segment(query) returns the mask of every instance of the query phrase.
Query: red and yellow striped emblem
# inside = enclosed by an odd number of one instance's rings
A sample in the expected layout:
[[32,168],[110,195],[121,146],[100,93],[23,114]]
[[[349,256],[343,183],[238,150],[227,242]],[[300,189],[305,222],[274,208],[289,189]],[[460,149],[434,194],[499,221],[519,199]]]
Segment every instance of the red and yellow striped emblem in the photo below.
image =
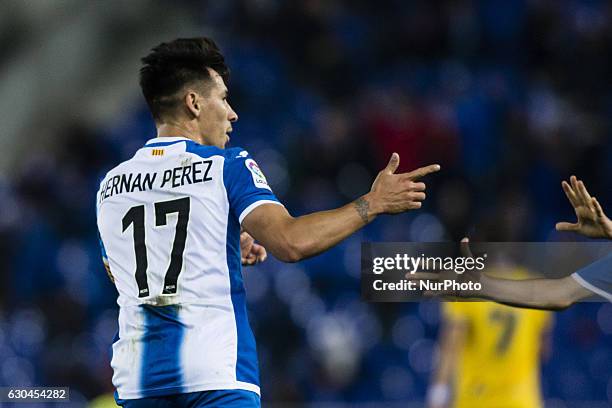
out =
[[155,156],[163,156],[164,154],[164,149],[153,149],[152,151],[152,155]]

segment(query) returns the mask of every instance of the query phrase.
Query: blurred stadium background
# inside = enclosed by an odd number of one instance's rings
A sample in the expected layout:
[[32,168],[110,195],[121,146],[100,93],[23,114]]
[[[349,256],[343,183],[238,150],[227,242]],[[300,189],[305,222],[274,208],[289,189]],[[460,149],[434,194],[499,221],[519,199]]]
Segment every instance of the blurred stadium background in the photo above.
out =
[[[181,36],[212,35],[223,48],[231,67],[230,100],[240,117],[230,144],[247,148],[265,171],[277,195],[295,215],[341,205],[367,191],[374,176],[394,150],[400,153],[402,171],[433,162],[441,163],[444,171],[428,180],[429,197],[422,210],[395,217],[383,217],[333,250],[301,264],[285,265],[273,259],[245,271],[251,321],[258,341],[264,403],[324,406],[422,406],[437,354],[435,340],[439,325],[439,304],[365,304],[358,298],[360,241],[457,241],[467,230],[474,239],[498,241],[548,241],[578,239],[554,231],[555,221],[574,217],[559,182],[577,173],[610,213],[612,204],[612,3],[604,0],[376,1],[356,0],[90,1],[68,0],[4,1],[0,5],[0,117],[0,253],[4,262],[0,276],[0,385],[70,385],[73,406],[84,406],[94,398],[113,392],[107,351],[116,328],[115,290],[104,272],[97,244],[94,199],[100,176],[156,134],[137,85],[139,58],[157,43]],[[551,359],[543,365],[543,393],[548,407],[603,407],[612,405],[612,304],[581,304],[556,315]]]

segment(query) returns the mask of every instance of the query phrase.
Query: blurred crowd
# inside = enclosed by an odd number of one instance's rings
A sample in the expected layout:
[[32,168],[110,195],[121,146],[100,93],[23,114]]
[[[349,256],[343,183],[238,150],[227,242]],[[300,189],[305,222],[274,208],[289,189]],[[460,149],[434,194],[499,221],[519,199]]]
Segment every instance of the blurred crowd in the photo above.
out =
[[[400,171],[408,171],[425,164],[440,163],[443,171],[427,179],[428,197],[423,209],[403,215],[382,217],[332,250],[305,262],[289,265],[273,260],[244,270],[252,324],[258,342],[264,402],[423,401],[435,359],[440,306],[433,301],[414,304],[368,304],[359,300],[360,242],[365,241],[456,241],[466,234],[479,241],[551,241],[579,239],[553,230],[556,221],[574,219],[559,183],[576,173],[610,213],[612,206],[612,4],[606,0],[374,1],[361,0],[237,1],[208,2],[181,1],[201,30],[199,35],[214,35],[231,66],[230,102],[239,115],[230,144],[248,149],[265,173],[276,194],[294,216],[342,205],[368,191],[374,177],[394,151],[401,155]],[[116,291],[104,272],[98,248],[94,200],[100,178],[113,166],[129,157],[156,132],[142,98],[126,102],[125,114],[103,127],[72,118],[53,137],[52,148],[29,146],[12,175],[0,178],[0,251],[5,261],[0,280],[0,385],[69,385],[75,405],[112,391],[109,347],[117,326]],[[581,304],[557,315],[552,357],[543,368],[543,394],[552,407],[564,407],[568,401],[612,402],[612,304]]]

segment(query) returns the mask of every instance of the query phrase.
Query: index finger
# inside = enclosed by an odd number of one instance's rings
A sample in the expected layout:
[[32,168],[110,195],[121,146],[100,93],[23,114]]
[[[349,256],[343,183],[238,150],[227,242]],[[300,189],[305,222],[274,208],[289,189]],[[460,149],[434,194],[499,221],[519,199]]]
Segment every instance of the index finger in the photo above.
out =
[[562,181],[562,186],[563,190],[565,193],[572,206],[575,208],[579,206],[579,201],[576,195],[576,193],[572,188],[566,181]]
[[425,176],[432,173],[439,171],[441,167],[437,164],[432,164],[434,165],[430,165],[423,167],[419,168],[408,173],[405,173],[406,176],[412,180],[416,180],[417,179]]

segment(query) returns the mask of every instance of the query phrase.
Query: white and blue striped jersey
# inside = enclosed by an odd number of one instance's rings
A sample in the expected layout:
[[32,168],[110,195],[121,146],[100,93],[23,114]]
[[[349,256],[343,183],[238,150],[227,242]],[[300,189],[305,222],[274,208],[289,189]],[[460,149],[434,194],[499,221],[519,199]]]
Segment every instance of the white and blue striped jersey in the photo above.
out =
[[612,302],[612,254],[611,254],[591,264],[572,274],[572,276],[580,285],[594,293]]
[[103,255],[118,291],[119,330],[112,347],[113,382],[120,400],[218,389],[243,389],[259,393],[259,375],[254,337],[248,322],[242,276],[239,238],[241,221],[257,206],[268,203],[280,204],[254,160],[241,148],[222,149],[200,145],[183,137],[165,137],[150,140],[131,158],[111,170],[102,181],[97,196],[97,220]]

